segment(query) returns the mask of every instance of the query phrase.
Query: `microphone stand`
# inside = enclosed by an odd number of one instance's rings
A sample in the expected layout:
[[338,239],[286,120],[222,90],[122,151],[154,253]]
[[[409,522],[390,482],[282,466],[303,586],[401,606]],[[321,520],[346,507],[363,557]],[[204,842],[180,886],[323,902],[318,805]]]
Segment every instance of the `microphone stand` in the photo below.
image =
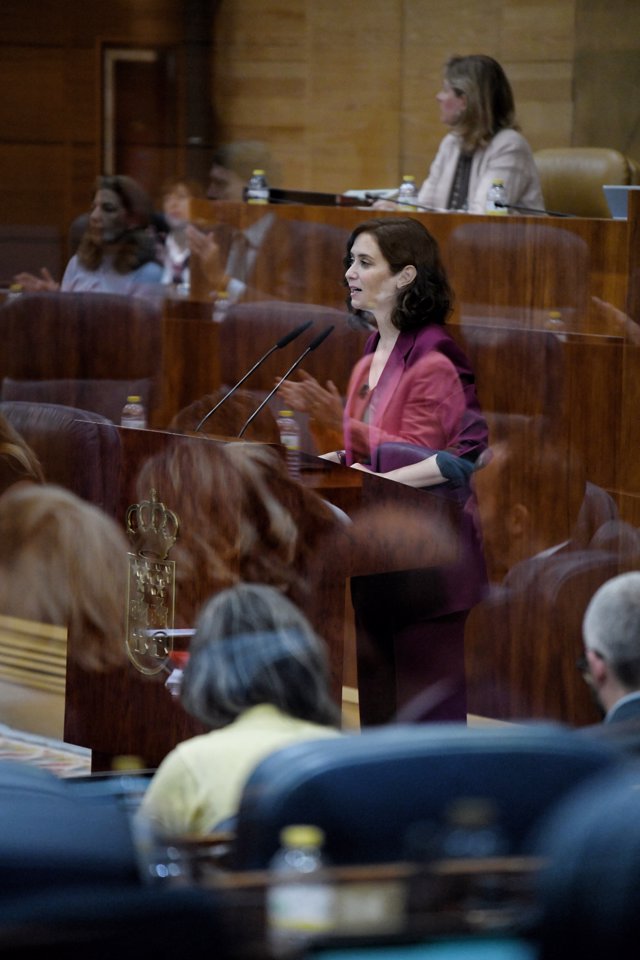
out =
[[290,367],[247,420],[238,434],[238,439],[241,439],[249,425],[274,395],[283,383],[300,364],[304,360],[308,354],[317,348],[330,334],[336,325],[331,325],[315,338],[298,358]]
[[543,209],[532,208],[524,206],[505,203],[499,201],[495,201],[495,206],[501,208],[514,210],[518,212],[565,218],[569,218],[573,217],[573,214]]
[[194,432],[198,432],[206,422],[228,398],[232,396],[236,391],[273,352],[286,346],[312,325],[313,321],[309,320],[278,340],[251,368],[215,405],[200,421],[196,427]]

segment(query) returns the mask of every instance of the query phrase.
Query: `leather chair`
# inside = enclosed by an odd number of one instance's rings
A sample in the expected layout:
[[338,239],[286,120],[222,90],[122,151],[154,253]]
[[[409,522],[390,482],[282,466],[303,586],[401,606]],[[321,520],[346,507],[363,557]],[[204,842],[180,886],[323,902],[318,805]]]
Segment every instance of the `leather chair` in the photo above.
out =
[[220,329],[221,378],[224,383],[232,385],[255,363],[259,356],[285,335],[307,320],[314,324],[290,344],[274,353],[246,383],[247,389],[269,391],[275,384],[276,377],[284,373],[314,338],[330,325],[334,325],[334,330],[327,341],[305,358],[302,367],[322,382],[332,379],[341,392],[345,392],[352,368],[361,355],[368,332],[351,328],[348,323],[349,315],[344,311],[317,305],[279,301],[241,302],[230,307],[226,318]]
[[454,723],[379,727],[340,738],[295,744],[271,755],[257,766],[244,788],[237,819],[235,865],[239,869],[264,869],[279,845],[279,830],[288,823],[313,823],[324,829],[328,861],[337,864],[391,862],[405,858],[407,833],[416,824],[441,825],[453,801],[461,797],[480,797],[492,800],[512,853],[522,852],[533,825],[544,812],[570,788],[618,760],[613,749],[594,744],[561,727],[547,724],[488,728],[468,728]]
[[[246,383],[246,390],[251,392],[255,397],[254,409],[316,336],[333,324],[334,330],[326,341],[306,357],[300,367],[324,384],[331,379],[344,396],[351,371],[362,354],[365,343],[370,331],[349,326],[349,315],[344,311],[318,305],[274,300],[239,303],[230,307],[226,319],[220,326],[220,374],[222,383],[230,388],[251,368],[258,358],[284,336],[306,321],[312,321],[313,325],[290,344],[274,352]],[[321,454],[332,447],[318,450],[309,430],[307,414],[297,412],[295,416],[301,431],[301,448],[308,452]],[[271,412],[275,418],[283,404],[277,393],[269,402]]]
[[166,884],[147,886],[142,877],[130,826],[129,810],[119,783],[77,785],[33,765],[0,761],[0,863],[0,955],[17,958],[49,957],[53,948],[66,958],[136,958],[146,955],[170,959],[184,953],[193,959],[210,955],[213,941],[219,957],[230,956],[228,938],[220,920],[217,898],[213,892]]
[[533,155],[540,177],[546,210],[586,217],[610,218],[611,214],[602,189],[604,184],[630,185],[640,183],[640,164],[615,149],[595,147],[564,147],[539,150]]
[[0,330],[4,343],[11,345],[0,358],[1,399],[57,403],[97,412],[118,424],[128,394],[141,395],[151,419],[158,399],[161,358],[161,304],[110,293],[25,293],[7,301],[0,308]]
[[635,960],[640,929],[640,885],[638,881],[638,865],[640,858],[640,821],[638,809],[639,766],[634,762],[600,775],[577,788],[559,802],[541,822],[533,848],[546,864],[538,877],[536,900],[538,906],[536,928],[532,932],[539,948],[537,955],[542,960],[557,960],[569,956],[590,960],[610,956],[625,960]]
[[47,482],[65,487],[84,499],[100,507],[113,516],[117,515],[121,458],[121,440],[117,429],[107,418],[88,411],[51,403],[36,403],[24,401],[1,401],[0,411],[24,439],[39,459]]

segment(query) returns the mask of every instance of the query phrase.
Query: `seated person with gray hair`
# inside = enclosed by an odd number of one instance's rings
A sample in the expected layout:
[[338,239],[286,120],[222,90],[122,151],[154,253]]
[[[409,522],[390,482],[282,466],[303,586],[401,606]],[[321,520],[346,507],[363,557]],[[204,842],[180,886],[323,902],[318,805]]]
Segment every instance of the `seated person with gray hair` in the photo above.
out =
[[580,661],[579,665],[604,715],[604,723],[596,727],[584,728],[584,732],[616,743],[621,747],[635,753],[640,752],[640,572],[635,571],[622,574],[607,581],[595,592],[587,608],[583,622],[584,657]]
[[210,728],[210,732],[180,743],[163,761],[151,781],[140,810],[158,830],[173,836],[207,834],[236,814],[245,782],[258,762],[277,749],[299,741],[337,736],[341,713],[330,692],[327,650],[301,611],[276,588],[259,584],[239,583],[211,598],[201,611],[191,643],[180,696],[186,710]]

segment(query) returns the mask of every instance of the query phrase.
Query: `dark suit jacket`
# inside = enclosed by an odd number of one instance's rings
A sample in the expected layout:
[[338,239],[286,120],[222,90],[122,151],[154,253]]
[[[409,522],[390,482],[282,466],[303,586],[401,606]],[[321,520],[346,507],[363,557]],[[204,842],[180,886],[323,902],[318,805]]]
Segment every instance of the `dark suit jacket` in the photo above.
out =
[[640,691],[637,696],[614,708],[608,718],[603,723],[582,728],[579,732],[593,739],[609,743],[626,753],[640,754]]

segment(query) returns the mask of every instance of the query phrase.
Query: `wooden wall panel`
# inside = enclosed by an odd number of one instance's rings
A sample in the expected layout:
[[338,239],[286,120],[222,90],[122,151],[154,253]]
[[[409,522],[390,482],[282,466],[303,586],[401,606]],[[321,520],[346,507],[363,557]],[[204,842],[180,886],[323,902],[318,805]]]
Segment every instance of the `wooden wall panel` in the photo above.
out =
[[[270,146],[275,162],[274,183],[293,188],[339,191],[353,187],[395,185],[406,172],[424,178],[443,134],[434,97],[440,85],[442,65],[451,53],[487,52],[502,61],[514,86],[520,123],[533,148],[605,141],[640,156],[638,113],[640,6],[627,0],[460,0],[455,6],[436,0],[326,0],[321,4],[305,0],[120,0],[107,4],[66,0],[63,17],[57,0],[4,0],[0,32],[0,139],[3,149],[25,153],[25,163],[3,160],[6,177],[0,183],[2,218],[19,216],[20,223],[32,223],[55,210],[61,233],[86,204],[100,160],[100,93],[99,52],[101,43],[181,45],[194,7],[203,18],[215,9],[210,38],[214,51],[210,88],[203,99],[215,101],[215,140],[261,139]],[[47,162],[60,197],[42,203],[42,189],[32,178],[41,168],[28,154],[43,141],[61,146]],[[198,139],[203,177],[207,166],[208,141]],[[51,171],[54,158],[63,171]]]
[[[63,11],[57,0],[3,0],[0,27],[0,141],[0,222],[4,225],[54,225],[65,238],[71,221],[88,207],[96,175],[100,172],[100,50],[102,42],[142,45],[180,43],[185,4],[178,0],[116,0],[109,4],[66,0]],[[62,252],[63,262],[68,252],[65,243]]]
[[[338,191],[358,186],[394,186],[405,172],[423,179],[444,133],[435,101],[444,61],[453,53],[487,52],[503,62],[514,86],[521,123],[534,148],[570,142],[572,115],[573,37],[575,0],[463,0],[454,7],[435,0],[354,0],[348,5],[331,0],[318,4],[260,5],[264,20],[256,16],[257,0],[221,3],[216,20],[216,52],[214,75],[217,108],[224,139],[260,138],[269,144],[278,163],[282,184],[294,188]],[[281,80],[276,101],[273,97],[275,64]],[[291,91],[290,78],[297,77],[297,86]]]
[[574,138],[576,144],[613,147],[640,159],[640,4],[635,0],[576,0],[576,100]]
[[65,217],[65,175],[67,155],[65,144],[16,144],[3,144],[0,153],[0,211],[3,224],[39,224],[58,225]]

